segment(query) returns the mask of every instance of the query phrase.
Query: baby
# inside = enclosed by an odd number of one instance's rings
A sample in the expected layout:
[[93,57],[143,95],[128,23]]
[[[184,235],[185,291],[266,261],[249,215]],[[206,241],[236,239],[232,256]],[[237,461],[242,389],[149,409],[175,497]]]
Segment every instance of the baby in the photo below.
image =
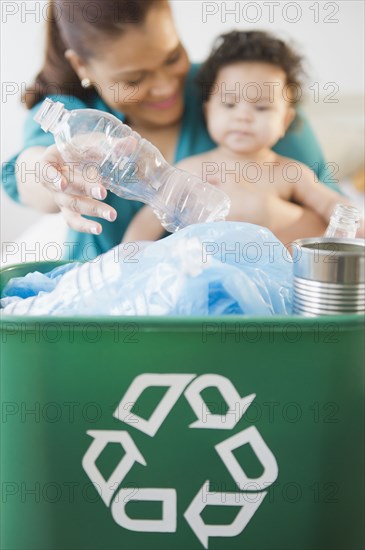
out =
[[[254,31],[248,32],[233,31],[218,38],[211,54],[198,73],[197,82],[201,89],[204,111],[210,136],[217,145],[215,149],[183,160],[176,166],[200,177],[204,181],[220,187],[230,196],[232,204],[227,220],[244,221],[267,227],[283,242],[288,242],[296,238],[322,235],[336,203],[352,204],[348,200],[318,181],[313,171],[303,164],[275,153],[271,148],[282,138],[296,116],[295,105],[300,87],[298,76],[301,71],[301,58],[282,41],[265,32]],[[130,223],[124,238],[124,243],[139,240],[156,240],[165,232],[150,207],[143,207]]]

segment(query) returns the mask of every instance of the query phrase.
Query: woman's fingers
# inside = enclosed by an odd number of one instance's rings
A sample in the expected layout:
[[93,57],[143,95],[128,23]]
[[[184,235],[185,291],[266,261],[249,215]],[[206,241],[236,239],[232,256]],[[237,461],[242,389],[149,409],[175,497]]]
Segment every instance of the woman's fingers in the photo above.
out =
[[81,215],[85,215],[93,217],[99,217],[111,222],[115,220],[117,216],[117,213],[114,208],[97,200],[81,196],[59,192],[55,194],[55,200],[58,206],[63,212],[67,210],[74,214]]
[[89,220],[83,217],[85,215],[93,217],[99,217],[107,220],[108,221],[113,221],[116,219],[117,215],[116,211],[111,207],[96,200],[90,199],[84,197],[72,195],[67,195],[64,193],[57,193],[55,198],[58,205],[68,226],[76,231],[90,233],[97,235],[102,232],[102,226],[94,220]]
[[67,224],[70,228],[76,231],[84,233],[89,233],[93,234],[98,235],[102,232],[102,228],[100,224],[94,221],[85,219],[81,215],[71,211],[69,209],[61,207],[60,209]]
[[[73,194],[88,197],[99,200],[103,200],[107,197],[107,192],[104,186],[100,182],[101,178],[95,172],[87,174],[78,170],[73,170],[71,174],[70,170],[67,176],[68,183],[64,191],[67,194]],[[65,169],[63,169],[62,174],[65,178]]]
[[41,176],[43,185],[50,191],[61,191],[70,194],[84,195],[95,199],[102,200],[106,198],[107,192],[105,188],[101,183],[100,175],[95,165],[85,166],[81,172],[73,163],[65,164],[59,157],[58,149],[54,150],[55,145],[48,149],[41,163]]
[[82,195],[99,200],[104,200],[107,195],[106,189],[103,185],[103,179],[101,173],[101,162],[107,162],[111,164],[110,169],[114,168],[118,171],[118,162],[122,160],[124,163],[126,157],[132,156],[139,144],[138,140],[133,136],[129,136],[125,138],[113,138],[107,146],[112,147],[112,154],[107,158],[101,152],[103,148],[96,149],[89,146],[84,155],[80,155],[79,162],[64,162],[60,154],[56,145],[49,147],[43,156],[40,165],[41,180],[43,185],[50,191],[61,191],[71,194]]
[[106,198],[107,193],[101,182],[101,178],[99,172],[95,163],[86,164],[80,169],[79,163],[65,163],[60,155],[56,145],[47,149],[40,162],[40,175],[42,184],[50,191],[62,191],[71,194],[83,195],[102,200]]
[[66,189],[68,182],[62,172],[63,161],[55,144],[47,149],[40,162],[40,175],[41,183],[50,191],[63,191]]
[[[116,210],[107,204],[102,202],[107,196],[107,192],[102,183],[99,165],[95,162],[88,162],[84,159],[79,163],[65,163],[60,155],[58,149],[55,145],[48,148],[40,161],[41,177],[42,184],[51,192],[69,227],[77,231],[96,234],[100,234],[102,230],[101,224],[83,217],[87,216],[104,219],[113,223],[117,216]],[[135,139],[128,144],[131,148],[136,147]],[[124,146],[128,145],[125,141]]]

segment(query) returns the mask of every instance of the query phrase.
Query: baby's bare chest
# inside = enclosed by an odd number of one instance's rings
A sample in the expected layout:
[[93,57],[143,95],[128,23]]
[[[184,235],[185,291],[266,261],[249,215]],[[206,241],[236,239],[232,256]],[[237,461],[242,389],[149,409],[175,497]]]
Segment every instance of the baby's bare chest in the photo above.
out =
[[295,176],[295,167],[287,165],[284,163],[274,163],[238,162],[223,162],[211,164],[202,167],[202,179],[220,187],[233,198],[242,194],[243,189],[248,192],[257,193],[267,192],[286,200],[290,200],[292,186]]

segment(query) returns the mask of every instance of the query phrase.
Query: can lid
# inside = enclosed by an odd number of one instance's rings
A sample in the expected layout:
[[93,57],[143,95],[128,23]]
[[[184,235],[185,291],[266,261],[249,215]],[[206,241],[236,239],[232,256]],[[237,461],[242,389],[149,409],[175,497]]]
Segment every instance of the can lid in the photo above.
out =
[[361,239],[310,238],[295,241],[296,247],[293,254],[293,267],[294,277],[326,283],[347,284],[365,283],[365,241]]

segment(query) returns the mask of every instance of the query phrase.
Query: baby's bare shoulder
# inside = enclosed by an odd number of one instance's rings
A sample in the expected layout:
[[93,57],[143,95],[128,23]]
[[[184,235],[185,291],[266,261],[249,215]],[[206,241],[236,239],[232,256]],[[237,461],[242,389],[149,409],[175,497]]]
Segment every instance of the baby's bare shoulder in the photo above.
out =
[[301,162],[292,158],[287,157],[280,155],[276,155],[276,159],[275,160],[284,166],[285,165],[295,165],[303,171],[303,172],[308,173],[313,172],[308,166]]
[[276,155],[275,161],[279,163],[281,168],[290,171],[292,168],[292,171],[296,170],[296,175],[297,173],[296,179],[293,174],[288,176],[295,179],[298,181],[315,181],[316,176],[312,169],[303,163],[292,158],[286,157],[280,155]]

